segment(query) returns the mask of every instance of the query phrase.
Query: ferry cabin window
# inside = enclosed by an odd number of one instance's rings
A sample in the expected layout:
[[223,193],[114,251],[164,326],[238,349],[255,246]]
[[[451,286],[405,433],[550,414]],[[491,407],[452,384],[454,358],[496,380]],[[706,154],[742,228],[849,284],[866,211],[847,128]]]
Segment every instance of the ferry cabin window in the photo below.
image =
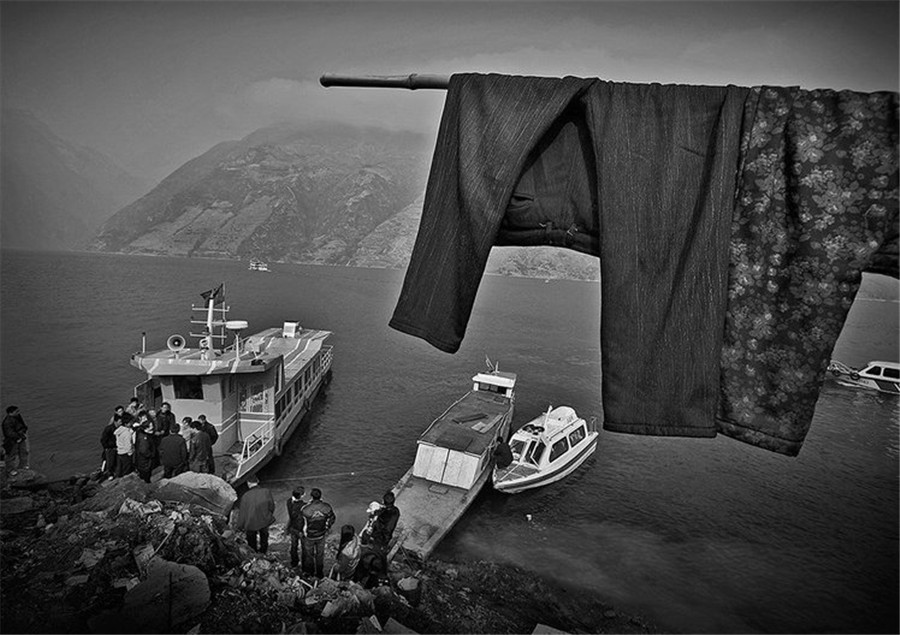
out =
[[506,389],[499,386],[494,385],[480,382],[478,382],[478,390],[496,393],[505,396],[506,394]]
[[510,448],[514,458],[518,460],[522,457],[522,453],[525,446],[525,441],[518,439],[514,439],[510,445]]
[[574,446],[576,445],[584,439],[586,435],[585,428],[586,427],[582,426],[575,431],[569,435],[569,440],[571,445]]
[[200,377],[192,376],[174,376],[173,379],[174,394],[176,399],[203,400],[203,394],[202,385]]
[[862,371],[865,373],[871,375],[881,375],[881,368],[877,366],[872,366]]
[[530,452],[528,457],[528,461],[536,465],[538,465],[546,448],[545,442],[538,442],[537,444],[533,444]]
[[568,438],[564,437],[552,445],[549,460],[552,462],[561,456],[569,450]]
[[900,379],[900,369],[889,368],[885,368],[883,372],[883,377],[891,379]]

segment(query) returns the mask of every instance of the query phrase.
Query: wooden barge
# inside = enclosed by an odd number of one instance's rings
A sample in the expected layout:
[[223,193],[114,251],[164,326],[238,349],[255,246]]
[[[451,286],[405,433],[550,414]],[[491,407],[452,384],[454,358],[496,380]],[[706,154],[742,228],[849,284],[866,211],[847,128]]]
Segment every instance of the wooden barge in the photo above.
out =
[[473,388],[434,420],[418,440],[415,463],[392,489],[401,514],[388,555],[389,560],[399,552],[424,560],[464,513],[490,477],[493,453],[500,436],[505,441],[509,436],[514,407],[516,374],[496,371],[473,376]]

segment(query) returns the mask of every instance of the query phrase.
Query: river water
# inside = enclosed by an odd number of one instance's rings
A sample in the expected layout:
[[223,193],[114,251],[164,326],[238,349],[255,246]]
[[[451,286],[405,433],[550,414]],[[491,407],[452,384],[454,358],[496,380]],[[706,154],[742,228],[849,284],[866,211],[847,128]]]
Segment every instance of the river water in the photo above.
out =
[[[199,293],[224,281],[230,319],[246,319],[251,332],[289,320],[334,332],[334,380],[282,454],[259,474],[283,500],[295,484],[320,487],[343,523],[362,525],[366,503],[379,498],[412,464],[417,437],[444,408],[469,388],[471,375],[484,369],[485,354],[518,377],[515,426],[554,405],[571,405],[582,416],[601,416],[598,329],[599,287],[594,283],[485,277],[462,349],[452,356],[386,327],[403,278],[399,271],[275,264],[270,274],[247,271],[245,263],[210,260],[4,251],[0,265],[0,399],[20,407],[32,433],[33,467],[53,477],[94,469],[99,461],[99,433],[115,404],[125,402],[143,375],[128,364],[146,330],[149,349],[161,348],[170,333],[188,334],[191,303],[202,303]],[[824,387],[811,431],[798,458],[783,457],[724,437],[704,440],[644,437],[602,432],[597,453],[560,484],[512,496],[485,491],[434,554],[445,560],[486,559],[511,563],[570,585],[592,589],[605,600],[647,616],[664,629],[688,632],[898,632],[898,427],[900,399],[842,387],[829,381]],[[898,357],[898,306],[895,293],[885,301],[857,298],[833,356],[851,365]]]

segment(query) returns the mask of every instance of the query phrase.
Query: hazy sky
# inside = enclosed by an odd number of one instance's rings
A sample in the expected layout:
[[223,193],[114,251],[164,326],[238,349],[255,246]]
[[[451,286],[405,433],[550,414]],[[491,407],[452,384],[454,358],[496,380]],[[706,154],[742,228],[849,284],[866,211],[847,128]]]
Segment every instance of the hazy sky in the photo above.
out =
[[3,106],[29,109],[63,138],[99,149],[130,171],[155,181],[222,140],[236,139],[261,126],[286,119],[335,119],[436,133],[444,92],[319,87],[318,78],[324,72],[379,74],[489,72],[555,76],[568,74],[632,82],[759,85],[766,84],[862,90],[898,90],[898,2],[678,2],[397,2],[5,2],[0,3],[0,88]]

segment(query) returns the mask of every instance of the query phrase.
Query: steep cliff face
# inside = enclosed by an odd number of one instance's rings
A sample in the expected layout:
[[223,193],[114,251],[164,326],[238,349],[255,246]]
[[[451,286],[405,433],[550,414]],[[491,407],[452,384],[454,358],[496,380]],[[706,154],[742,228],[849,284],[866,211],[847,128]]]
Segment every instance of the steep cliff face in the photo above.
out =
[[110,159],[96,150],[67,142],[55,135],[49,127],[25,110],[3,109],[0,130],[0,192],[2,199],[0,206],[0,230],[3,248],[64,250],[82,248],[105,220],[117,210],[146,191],[146,183],[120,168]]
[[377,227],[410,205],[424,188],[427,156],[424,140],[418,135],[367,129],[335,128],[308,130],[279,126],[258,131],[239,141],[219,145],[180,168],[146,196],[120,211],[104,226],[94,242],[94,249],[130,253],[239,258],[258,257],[274,261],[338,264],[352,263],[362,241]]
[[[261,258],[269,261],[395,268],[404,268],[409,260],[420,221],[432,149],[421,135],[333,125],[310,129],[285,124],[259,130],[238,141],[222,143],[182,166],[142,198],[129,205],[107,221],[93,243],[94,250],[190,257]],[[554,278],[596,279],[596,259],[565,250],[550,248],[506,248],[494,250],[486,271],[500,274]]]

